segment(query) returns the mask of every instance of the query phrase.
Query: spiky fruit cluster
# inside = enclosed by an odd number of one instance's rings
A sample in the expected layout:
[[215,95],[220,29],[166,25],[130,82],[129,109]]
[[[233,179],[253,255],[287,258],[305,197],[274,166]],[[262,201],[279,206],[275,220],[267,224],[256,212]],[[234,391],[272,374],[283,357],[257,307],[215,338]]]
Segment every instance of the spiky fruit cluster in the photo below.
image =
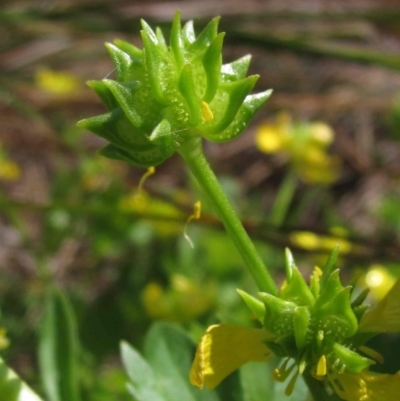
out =
[[106,45],[115,66],[116,80],[104,79],[100,81],[91,81],[87,84],[96,92],[108,109],[108,113],[80,121],[78,125],[87,129],[111,142],[100,152],[106,157],[121,160],[143,167],[156,166],[174,153],[186,141],[196,136],[201,136],[211,141],[222,142],[234,138],[244,130],[253,116],[270,95],[271,90],[255,95],[249,95],[257,80],[257,75],[246,77],[250,55],[223,66],[221,52],[224,33],[217,33],[219,18],[214,18],[196,38],[192,20],[181,27],[180,16],[178,11],[174,17],[168,46],[160,29],[153,31],[147,23],[143,21],[141,34],[144,46],[142,50],[129,43],[119,40]]
[[[335,266],[338,255],[338,249],[336,247],[323,270],[315,269],[308,286],[295,264],[290,251],[286,251],[286,279],[278,297],[265,293],[259,293],[262,302],[239,290],[241,296],[250,308],[263,323],[266,330],[275,337],[273,341],[268,342],[267,346],[277,355],[293,358],[297,361],[301,374],[306,368],[318,376],[327,369],[332,373],[340,373],[346,372],[358,373],[375,362],[370,359],[362,356],[355,350],[367,339],[358,333],[358,323],[368,306],[362,304],[366,296],[367,292],[362,293],[356,300],[350,302],[351,286],[343,287],[339,277],[339,271]],[[325,367],[321,369],[321,360]]]

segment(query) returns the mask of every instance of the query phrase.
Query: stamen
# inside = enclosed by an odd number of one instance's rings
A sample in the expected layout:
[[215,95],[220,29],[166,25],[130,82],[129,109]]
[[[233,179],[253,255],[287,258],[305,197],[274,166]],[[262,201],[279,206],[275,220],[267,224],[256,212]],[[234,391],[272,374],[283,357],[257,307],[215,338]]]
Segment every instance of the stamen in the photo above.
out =
[[292,393],[296,382],[299,375],[299,369],[293,376],[289,382],[285,390],[285,394],[286,396],[290,396]]
[[141,177],[138,187],[137,194],[136,196],[138,197],[142,195],[143,190],[143,186],[148,177],[149,177],[155,173],[155,167],[152,166],[148,168],[146,173]]
[[202,109],[203,119],[204,117],[205,122],[209,122],[213,120],[214,118],[213,114],[207,102],[202,101],[201,105]]
[[360,345],[359,350],[379,363],[382,364],[384,363],[384,358],[381,354],[374,350],[366,346],[361,346]]
[[192,220],[196,220],[200,219],[201,213],[201,202],[199,201],[197,201],[194,205],[193,213],[189,216],[187,220],[185,225],[183,234],[185,238],[188,242],[191,247],[194,248],[194,245],[191,239],[187,233],[187,228],[189,224]]
[[326,359],[325,355],[322,355],[319,360],[317,365],[316,374],[319,376],[325,376],[327,373],[327,368]]
[[285,381],[290,374],[293,370],[293,369],[296,365],[296,362],[293,362],[293,363],[288,369],[287,366],[290,359],[291,358],[287,358],[283,363],[280,368],[274,370],[273,375],[274,380],[280,382],[281,382]]

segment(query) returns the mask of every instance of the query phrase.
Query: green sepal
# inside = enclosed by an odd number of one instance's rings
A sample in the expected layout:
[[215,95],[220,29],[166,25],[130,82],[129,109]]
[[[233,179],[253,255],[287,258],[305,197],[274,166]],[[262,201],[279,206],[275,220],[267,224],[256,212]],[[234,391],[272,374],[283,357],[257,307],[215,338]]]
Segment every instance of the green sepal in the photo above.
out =
[[239,289],[236,290],[241,297],[245,303],[246,305],[260,322],[263,323],[264,321],[266,309],[264,303],[250,295],[244,291]]
[[314,298],[303,277],[299,271],[296,266],[290,250],[286,248],[285,252],[286,256],[285,258],[286,272],[286,285],[281,292],[281,297],[282,299],[296,303],[296,305],[301,306],[311,306],[314,302]]
[[366,358],[355,352],[336,342],[333,346],[333,350],[335,355],[339,360],[343,366],[344,365],[347,371],[353,373],[358,373],[365,369],[369,366],[376,363],[372,359]]
[[143,58],[143,51],[132,44],[125,41],[118,39],[114,39],[114,44],[121,50],[126,53],[130,56],[132,62],[138,64],[142,64]]
[[328,258],[327,261],[322,269],[323,273],[321,278],[320,281],[320,285],[322,289],[329,278],[332,272],[335,268],[336,267],[339,254],[339,244],[336,244]]
[[163,56],[164,50],[163,46],[159,44],[157,37],[148,24],[143,19],[141,22],[143,29],[141,32],[144,48],[144,59],[146,64],[149,82],[152,89],[154,97],[162,104],[166,104],[166,101],[162,82],[164,78],[164,74],[166,73],[165,68],[168,68],[164,65]]
[[251,59],[251,55],[247,55],[227,64],[222,65],[221,70],[221,74],[224,81],[234,81],[239,79],[243,79],[246,75],[248,70]]
[[222,55],[221,55],[224,36],[225,36],[225,33],[221,33],[217,35],[217,36],[208,48],[205,53],[202,61],[207,80],[207,84],[206,91],[203,97],[203,100],[210,104],[216,93],[218,88],[221,71],[222,61]]
[[358,322],[350,304],[350,291],[351,287],[346,287],[334,296],[330,301],[323,304],[315,313],[320,323],[321,329],[329,331],[332,330],[336,335],[337,339],[341,339],[350,337],[356,333],[358,326]]
[[201,126],[201,131],[203,136],[207,139],[214,142],[224,142],[233,139],[242,133],[246,128],[249,124],[252,119],[257,112],[270,96],[272,94],[272,90],[267,90],[267,91],[257,94],[247,96],[239,110],[235,118],[231,124],[226,129],[221,132],[210,134],[203,129],[204,125]]
[[105,85],[104,81],[92,80],[91,80],[86,83],[91,89],[93,89],[102,101],[106,107],[108,111],[111,111],[118,107],[119,105],[117,101],[112,93],[109,88]]
[[196,37],[194,29],[193,21],[191,20],[187,22],[186,23],[182,29],[182,38],[186,47],[187,47],[192,43],[195,41]]
[[189,46],[188,51],[193,54],[200,53],[204,51],[216,37],[218,32],[218,26],[220,17],[214,17],[197,37],[193,43]]
[[201,120],[201,106],[200,99],[196,92],[195,83],[191,64],[185,64],[182,69],[179,79],[179,89],[185,100],[189,111],[189,125],[194,126],[198,125]]
[[268,293],[262,292],[258,294],[264,303],[266,311],[265,313],[264,326],[268,331],[279,336],[286,337],[293,334],[293,324],[294,316],[297,306],[297,305],[292,302],[283,300]]
[[171,126],[168,120],[164,119],[156,126],[149,137],[150,141],[162,149],[165,154],[171,153],[173,152],[172,139],[171,130]]
[[109,89],[112,93],[122,109],[129,120],[135,127],[139,128],[143,123],[142,119],[137,111],[134,107],[134,93],[141,87],[141,83],[137,81],[132,81],[128,83],[124,83],[122,84],[116,81],[106,79],[102,81]]
[[170,46],[172,50],[176,64],[178,69],[182,68],[184,61],[184,48],[181,30],[181,26],[180,13],[178,9],[175,14],[173,20],[172,26],[170,34]]
[[306,345],[307,339],[308,330],[310,322],[310,311],[306,306],[302,306],[297,308],[294,314],[294,318],[293,322],[296,345],[298,349],[302,349]]
[[111,43],[104,43],[112,59],[115,69],[116,79],[123,82],[128,81],[132,79],[131,68],[132,64],[132,60],[128,53],[120,49],[115,45]]

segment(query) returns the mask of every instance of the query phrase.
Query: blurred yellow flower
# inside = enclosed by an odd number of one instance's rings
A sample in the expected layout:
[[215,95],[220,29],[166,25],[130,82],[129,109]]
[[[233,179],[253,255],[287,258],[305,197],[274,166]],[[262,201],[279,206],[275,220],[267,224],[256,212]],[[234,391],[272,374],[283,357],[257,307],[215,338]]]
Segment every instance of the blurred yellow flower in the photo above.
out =
[[79,78],[72,74],[68,72],[59,72],[51,70],[47,68],[42,67],[38,68],[35,74],[35,83],[37,87],[48,93],[56,95],[66,95],[75,93],[82,87],[82,83]]
[[290,115],[286,113],[281,113],[276,116],[276,121],[272,123],[265,123],[260,125],[257,131],[256,138],[256,145],[262,152],[269,153],[283,152],[286,153],[295,171],[301,179],[308,183],[312,183],[329,184],[337,180],[339,175],[340,159],[336,156],[329,155],[327,151],[328,146],[333,142],[334,137],[334,133],[331,127],[323,122],[303,123],[293,123]]
[[344,254],[350,252],[352,248],[352,243],[344,239],[333,236],[325,236],[316,234],[312,232],[306,231],[294,231],[289,237],[291,243],[299,247],[310,251],[323,250],[329,251],[333,248],[338,244],[340,245],[340,252]]
[[175,235],[178,233],[183,233],[184,225],[179,220],[186,218],[186,216],[176,207],[172,204],[162,200],[149,196],[143,189],[138,193],[137,191],[133,191],[129,194],[121,198],[119,204],[120,210],[128,213],[131,212],[140,214],[151,219],[151,223],[157,233],[161,235]]
[[392,275],[388,269],[383,266],[378,264],[373,264],[375,265],[371,265],[364,278],[365,285],[369,288],[371,293],[374,297],[378,301],[382,299],[389,291],[392,288],[396,281],[396,277]]
[[203,314],[215,304],[216,296],[216,288],[214,283],[200,284],[182,275],[174,274],[171,279],[169,288],[164,288],[157,283],[153,282],[149,283],[145,288],[142,294],[142,301],[148,315],[155,319],[163,319],[182,322],[189,321]]
[[21,174],[21,171],[18,165],[14,162],[9,160],[3,159],[0,156],[0,178],[1,180],[10,181],[14,181],[18,180]]

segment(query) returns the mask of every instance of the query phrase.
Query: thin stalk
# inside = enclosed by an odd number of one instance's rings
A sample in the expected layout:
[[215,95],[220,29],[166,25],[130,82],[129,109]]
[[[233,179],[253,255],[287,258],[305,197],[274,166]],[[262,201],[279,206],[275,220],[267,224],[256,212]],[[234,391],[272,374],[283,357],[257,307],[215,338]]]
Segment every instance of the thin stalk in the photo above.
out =
[[228,234],[236,246],[258,286],[261,291],[276,295],[277,291],[275,284],[257,251],[231,205],[204,155],[200,138],[194,138],[180,147],[179,152],[184,160],[204,191],[206,192],[215,208],[219,217],[223,223]]
[[297,179],[295,174],[293,172],[289,172],[285,177],[281,184],[276,198],[272,209],[270,223],[276,227],[280,227],[283,223],[288,211],[291,202],[292,202],[296,187],[297,183]]

